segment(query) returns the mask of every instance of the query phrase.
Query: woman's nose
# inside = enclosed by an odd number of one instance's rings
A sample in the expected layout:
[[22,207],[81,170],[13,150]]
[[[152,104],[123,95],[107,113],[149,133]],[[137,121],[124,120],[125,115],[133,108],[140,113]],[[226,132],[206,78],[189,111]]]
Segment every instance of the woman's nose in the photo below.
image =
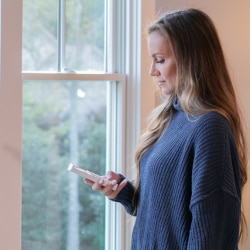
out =
[[154,76],[158,76],[159,75],[159,71],[156,69],[154,64],[152,63],[149,70],[149,75]]

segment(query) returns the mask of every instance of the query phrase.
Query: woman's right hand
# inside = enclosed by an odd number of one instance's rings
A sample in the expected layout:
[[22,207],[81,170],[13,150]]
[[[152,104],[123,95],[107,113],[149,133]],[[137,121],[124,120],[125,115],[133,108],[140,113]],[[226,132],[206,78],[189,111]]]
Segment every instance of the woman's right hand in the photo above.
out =
[[[129,180],[125,179],[121,182],[120,175],[112,171],[108,171],[106,175],[101,177],[95,182],[92,181],[86,178],[83,179],[86,184],[91,185],[93,190],[96,191],[101,191],[103,195],[104,195],[109,199],[115,199],[120,191],[124,188],[128,181]],[[105,179],[109,180],[110,182],[111,183],[103,187],[102,184],[103,184]],[[116,190],[113,190],[114,186],[117,185],[118,183]]]

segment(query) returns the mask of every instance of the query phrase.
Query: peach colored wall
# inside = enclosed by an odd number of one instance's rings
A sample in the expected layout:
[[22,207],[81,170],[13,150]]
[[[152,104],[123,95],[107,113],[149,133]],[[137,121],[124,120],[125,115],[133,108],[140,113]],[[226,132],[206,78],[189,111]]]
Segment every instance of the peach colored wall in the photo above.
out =
[[155,16],[155,7],[156,1],[154,0],[146,1],[142,0],[141,3],[141,28],[142,32],[141,37],[141,70],[140,74],[141,80],[140,78],[141,84],[141,111],[140,109],[141,122],[140,126],[142,130],[145,128],[146,124],[146,120],[147,116],[150,112],[156,105],[155,98],[154,84],[152,83],[152,79],[149,75],[149,59],[147,45],[146,35],[144,31],[147,24],[153,20],[154,20]]
[[[155,9],[156,13],[162,12],[179,8],[192,7],[201,9],[208,13],[215,23],[221,39],[234,83],[238,98],[243,114],[246,130],[246,137],[250,149],[250,97],[250,27],[250,0],[242,0],[238,1],[234,0],[176,0],[156,0],[156,7]],[[240,250],[245,250],[250,249],[250,178],[245,188],[243,196],[244,209],[249,230],[249,235],[245,237],[240,245]]]

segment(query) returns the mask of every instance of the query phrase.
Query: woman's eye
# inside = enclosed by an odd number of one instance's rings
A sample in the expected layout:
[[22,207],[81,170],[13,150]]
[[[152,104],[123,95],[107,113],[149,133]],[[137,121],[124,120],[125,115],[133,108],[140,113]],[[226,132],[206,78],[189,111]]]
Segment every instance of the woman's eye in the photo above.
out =
[[162,60],[157,60],[156,63],[160,63],[161,64],[165,62],[165,59],[160,59]]

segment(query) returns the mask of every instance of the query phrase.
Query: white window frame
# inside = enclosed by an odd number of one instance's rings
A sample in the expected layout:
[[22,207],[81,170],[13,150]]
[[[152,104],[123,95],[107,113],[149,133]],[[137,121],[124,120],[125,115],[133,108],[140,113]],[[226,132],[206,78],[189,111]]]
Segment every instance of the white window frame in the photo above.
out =
[[[133,173],[130,171],[132,167],[134,150],[139,135],[140,127],[140,65],[141,56],[140,51],[141,34],[140,30],[141,14],[141,1],[128,0],[124,1],[112,0],[109,1],[109,7],[113,7],[117,4],[121,5],[120,7],[125,8],[126,12],[119,12],[115,15],[110,17],[113,21],[113,29],[125,28],[123,35],[120,39],[124,49],[110,56],[117,57],[121,56],[125,58],[126,63],[122,64],[106,65],[109,73],[111,68],[114,73],[104,74],[76,74],[66,73],[62,74],[52,73],[48,74],[34,73],[21,73],[22,29],[22,0],[1,0],[1,18],[0,71],[1,75],[0,88],[0,115],[1,119],[0,132],[0,157],[1,161],[0,190],[1,203],[0,208],[0,247],[3,249],[21,249],[21,205],[22,201],[21,196],[22,190],[21,151],[22,141],[21,137],[22,117],[22,80],[51,80],[55,79],[66,80],[112,80],[121,82],[122,91],[118,89],[121,93],[125,91],[126,95],[117,95],[114,101],[119,100],[119,105],[124,105],[122,114],[121,123],[118,127],[122,136],[116,143],[117,147],[116,152],[117,157],[111,158],[110,166],[121,165],[118,169],[128,177],[133,177]],[[107,219],[107,226],[106,230],[108,239],[106,249],[129,249],[130,243],[131,228],[133,224],[133,220],[128,220],[122,207],[114,203],[108,201],[106,205],[108,210]],[[118,18],[122,13],[126,18],[126,23],[121,23],[117,22]],[[116,74],[116,66],[119,67],[121,73]]]

